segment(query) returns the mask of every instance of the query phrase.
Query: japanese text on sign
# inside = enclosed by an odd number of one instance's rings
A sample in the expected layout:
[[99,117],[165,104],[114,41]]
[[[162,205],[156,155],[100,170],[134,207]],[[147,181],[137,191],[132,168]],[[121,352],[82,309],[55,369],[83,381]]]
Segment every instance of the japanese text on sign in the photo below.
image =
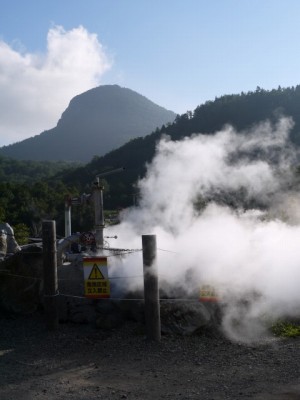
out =
[[91,298],[110,298],[110,283],[108,277],[107,257],[86,257],[83,259],[84,281],[84,286],[85,296]]

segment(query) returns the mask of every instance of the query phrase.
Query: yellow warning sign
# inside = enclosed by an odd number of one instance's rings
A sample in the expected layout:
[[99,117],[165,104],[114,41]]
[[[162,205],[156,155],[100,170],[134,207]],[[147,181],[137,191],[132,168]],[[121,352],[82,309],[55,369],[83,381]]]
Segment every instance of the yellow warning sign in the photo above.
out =
[[103,275],[97,265],[98,264],[94,264],[91,271],[88,279],[90,280],[99,279],[105,279]]
[[84,286],[85,296],[91,298],[110,298],[110,283],[108,278],[107,257],[84,257],[83,260],[84,282]]
[[207,285],[202,285],[201,289],[200,287],[200,292],[199,301],[206,302],[218,302],[218,300],[219,300],[215,289],[213,286],[209,285],[205,284]]

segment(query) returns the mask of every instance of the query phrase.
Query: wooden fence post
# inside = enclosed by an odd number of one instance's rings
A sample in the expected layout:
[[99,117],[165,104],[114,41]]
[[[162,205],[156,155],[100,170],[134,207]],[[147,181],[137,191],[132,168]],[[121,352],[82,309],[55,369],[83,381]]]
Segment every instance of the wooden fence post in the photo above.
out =
[[54,330],[58,328],[58,292],[57,269],[57,258],[56,235],[56,228],[55,221],[44,221],[42,225],[43,253],[43,266],[44,288],[44,300],[46,319],[46,325],[49,330]]
[[156,258],[156,235],[142,235],[143,261],[144,283],[145,316],[147,338],[156,341],[161,341],[161,326],[160,315],[159,292]]

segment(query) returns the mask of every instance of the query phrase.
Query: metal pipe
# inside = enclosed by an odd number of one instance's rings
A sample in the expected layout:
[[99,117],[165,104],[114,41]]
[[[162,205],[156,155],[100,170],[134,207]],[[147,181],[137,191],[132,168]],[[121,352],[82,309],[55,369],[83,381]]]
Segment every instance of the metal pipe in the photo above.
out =
[[122,168],[119,168],[105,172],[96,175],[96,178],[102,177],[115,173],[122,172],[126,169],[124,167],[120,167]]
[[103,200],[103,186],[100,185],[99,177],[96,177],[96,181],[94,182],[93,191],[93,196],[95,215],[95,233],[96,247],[98,248],[102,248],[104,243],[103,233],[104,229],[104,221]]
[[65,200],[65,237],[69,237],[71,234],[71,201],[69,197],[68,196]]

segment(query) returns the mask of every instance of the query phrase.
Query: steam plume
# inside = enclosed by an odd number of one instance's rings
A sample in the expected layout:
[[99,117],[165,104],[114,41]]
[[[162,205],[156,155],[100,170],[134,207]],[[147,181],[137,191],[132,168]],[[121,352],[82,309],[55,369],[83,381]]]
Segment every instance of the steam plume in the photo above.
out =
[[[300,254],[299,195],[296,191],[295,168],[297,153],[289,141],[289,134],[294,122],[289,118],[283,117],[274,125],[267,121],[250,130],[239,133],[229,126],[212,135],[196,135],[176,142],[164,137],[158,145],[156,154],[145,177],[138,184],[141,196],[140,205],[124,213],[122,223],[118,228],[119,246],[140,247],[140,235],[152,233],[157,235],[158,247],[170,252],[159,251],[158,265],[166,290],[175,285],[183,287],[187,294],[198,293],[201,284],[208,283],[215,287],[224,306],[223,326],[228,335],[239,340],[252,340],[263,331],[262,318],[272,319],[284,316],[299,316],[300,302],[299,282],[300,278]],[[140,267],[136,261],[136,270]]]

